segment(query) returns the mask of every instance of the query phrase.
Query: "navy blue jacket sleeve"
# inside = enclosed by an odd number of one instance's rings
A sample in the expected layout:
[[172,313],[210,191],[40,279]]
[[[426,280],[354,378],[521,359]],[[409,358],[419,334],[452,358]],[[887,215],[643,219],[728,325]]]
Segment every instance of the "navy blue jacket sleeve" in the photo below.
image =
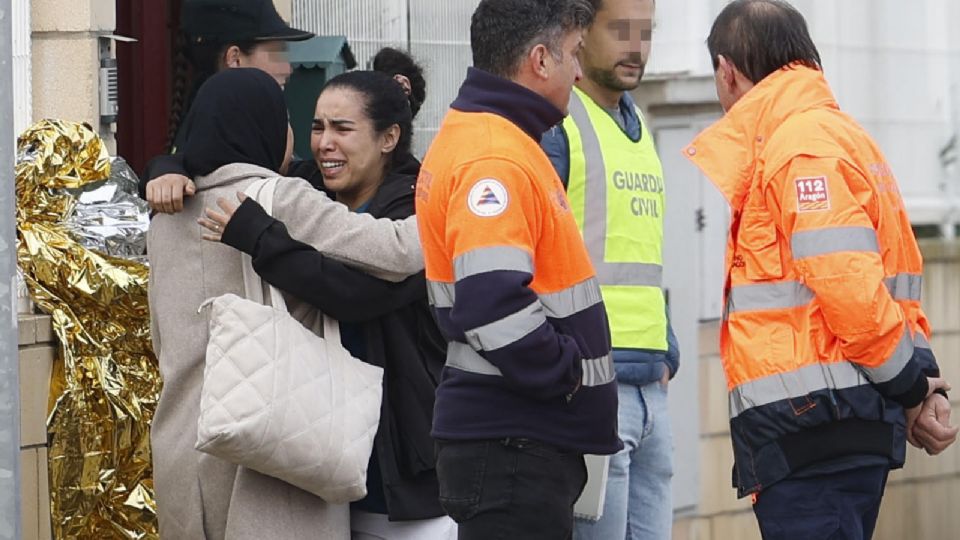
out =
[[184,176],[188,176],[182,162],[182,156],[175,154],[163,154],[152,159],[148,163],[144,172],[140,177],[138,187],[139,194],[142,199],[146,200],[146,185],[151,180],[167,174],[179,174]]
[[668,309],[667,307],[667,333],[668,349],[665,360],[670,373],[671,378],[675,377],[679,369],[680,355],[678,340],[673,330]]
[[569,145],[566,133],[561,123],[545,132],[541,139],[541,146],[551,162],[565,188],[568,186],[570,170]]

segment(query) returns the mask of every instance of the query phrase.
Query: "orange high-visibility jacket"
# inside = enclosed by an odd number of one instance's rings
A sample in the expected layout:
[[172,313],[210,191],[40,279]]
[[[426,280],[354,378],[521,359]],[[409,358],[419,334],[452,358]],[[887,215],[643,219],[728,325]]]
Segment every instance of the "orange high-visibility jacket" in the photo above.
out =
[[741,496],[756,492],[800,468],[835,458],[886,459],[894,468],[903,465],[905,451],[903,408],[921,404],[927,390],[926,376],[939,374],[929,343],[930,327],[920,305],[922,260],[895,178],[877,145],[851,117],[840,111],[821,71],[797,65],[774,72],[745,95],[721,120],[702,133],[685,151],[727,198],[733,212],[726,259],[727,278],[720,348],[729,389],[729,403],[736,464],[734,482]]
[[448,341],[447,361],[436,394],[432,435],[441,440],[485,440],[509,437],[529,438],[577,453],[612,454],[623,448],[617,434],[617,392],[608,325],[600,287],[559,178],[538,143],[541,134],[564,117],[547,99],[516,83],[472,67],[423,162],[417,186],[417,212],[430,301],[439,327]]

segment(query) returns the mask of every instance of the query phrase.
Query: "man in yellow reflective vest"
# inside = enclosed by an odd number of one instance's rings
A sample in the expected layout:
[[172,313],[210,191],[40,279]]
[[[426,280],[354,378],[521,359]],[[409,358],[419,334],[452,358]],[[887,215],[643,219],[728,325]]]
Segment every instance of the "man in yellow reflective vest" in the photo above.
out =
[[667,384],[678,368],[677,345],[668,321],[662,284],[662,247],[664,200],[663,172],[652,137],[628,91],[638,87],[650,51],[654,0],[594,0],[598,14],[584,36],[584,47],[578,56],[584,75],[572,93],[567,120],[544,135],[541,144],[565,183],[572,211],[583,236],[598,277],[610,325],[619,397],[619,434],[626,447],[611,459],[603,515],[599,521],[577,521],[574,538],[588,540],[657,539],[670,538],[672,518],[670,483],[672,472],[672,442],[667,407]]

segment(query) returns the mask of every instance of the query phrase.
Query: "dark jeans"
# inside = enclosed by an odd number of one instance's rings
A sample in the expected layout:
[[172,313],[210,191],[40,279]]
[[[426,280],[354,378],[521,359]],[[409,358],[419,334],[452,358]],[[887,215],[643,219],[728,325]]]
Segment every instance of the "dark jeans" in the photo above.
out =
[[754,508],[764,540],[869,540],[873,534],[889,470],[889,466],[872,466],[846,470],[824,475],[798,478],[787,478],[761,491]]
[[566,453],[545,444],[525,439],[505,439],[477,441],[440,441],[437,445],[437,468],[441,505],[447,514],[459,523],[459,540],[538,540],[566,540],[572,537],[573,507],[586,482],[586,470],[582,454]]

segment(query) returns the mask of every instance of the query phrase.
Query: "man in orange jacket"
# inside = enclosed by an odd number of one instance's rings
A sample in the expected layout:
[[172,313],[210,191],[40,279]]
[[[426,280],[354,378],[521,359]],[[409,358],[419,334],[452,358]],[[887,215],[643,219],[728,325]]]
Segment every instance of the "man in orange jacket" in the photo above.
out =
[[598,280],[560,179],[539,144],[542,133],[563,120],[574,82],[582,76],[577,56],[582,44],[582,32],[595,15],[588,0],[481,0],[471,18],[471,47],[474,61],[423,162],[417,185],[417,215],[431,306],[448,345],[446,362],[436,394],[432,434],[436,440],[440,506],[458,523],[460,540],[571,538],[574,506],[587,480],[583,454],[615,454],[622,448],[617,429],[617,391],[608,323]]
[[949,425],[950,406],[929,341],[930,326],[919,304],[923,262],[895,178],[877,145],[853,119],[841,112],[821,72],[820,57],[801,14],[785,2],[774,0],[735,0],[721,12],[707,39],[724,118],[701,134],[684,152],[722,191],[733,209],[727,254],[726,300],[721,335],[721,352],[727,378],[735,461],[734,482],[740,496],[754,495],[754,507],[764,538],[871,537],[889,469],[903,466],[907,440],[934,455],[956,440],[957,428]]

